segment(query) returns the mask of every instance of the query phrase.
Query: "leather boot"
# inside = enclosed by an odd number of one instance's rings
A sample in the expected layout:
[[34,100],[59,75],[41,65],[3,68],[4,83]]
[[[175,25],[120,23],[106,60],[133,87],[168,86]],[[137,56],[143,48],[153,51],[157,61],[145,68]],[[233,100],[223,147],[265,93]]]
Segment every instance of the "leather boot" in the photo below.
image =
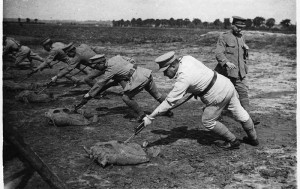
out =
[[242,123],[242,126],[247,135],[247,137],[244,137],[243,142],[249,144],[253,146],[255,146],[259,145],[259,143],[257,137],[256,131],[254,127],[254,124],[251,118],[249,118],[246,122]]

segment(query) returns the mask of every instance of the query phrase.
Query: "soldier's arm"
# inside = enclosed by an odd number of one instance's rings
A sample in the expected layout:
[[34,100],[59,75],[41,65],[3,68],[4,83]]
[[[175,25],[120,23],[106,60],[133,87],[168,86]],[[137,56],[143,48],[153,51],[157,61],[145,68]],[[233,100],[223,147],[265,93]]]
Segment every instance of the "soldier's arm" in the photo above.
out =
[[215,52],[217,61],[219,61],[217,62],[223,66],[225,66],[227,62],[229,62],[225,55],[226,45],[226,43],[224,39],[224,36],[221,34],[217,42],[217,46]]

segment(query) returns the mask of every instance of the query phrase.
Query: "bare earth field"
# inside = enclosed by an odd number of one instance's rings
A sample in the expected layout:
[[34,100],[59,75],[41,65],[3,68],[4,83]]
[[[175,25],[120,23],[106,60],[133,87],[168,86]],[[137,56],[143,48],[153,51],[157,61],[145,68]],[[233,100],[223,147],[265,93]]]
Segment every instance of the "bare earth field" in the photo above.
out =
[[[87,158],[82,146],[90,147],[97,142],[115,140],[124,141],[133,133],[133,129],[136,124],[129,121],[127,113],[134,114],[121,99],[121,87],[110,88],[105,99],[94,99],[82,108],[87,111],[98,114],[98,122],[87,126],[56,127],[49,124],[43,113],[52,108],[66,107],[70,108],[79,101],[89,88],[84,84],[77,88],[71,89],[71,82],[63,79],[55,86],[46,90],[57,96],[58,100],[51,103],[28,104],[16,101],[14,97],[19,91],[11,91],[4,88],[3,111],[4,124],[15,126],[23,136],[25,141],[70,188],[176,188],[236,188],[270,188],[275,189],[283,188],[287,189],[296,188],[296,146],[297,142],[296,129],[296,35],[274,34],[245,31],[245,38],[250,47],[250,55],[248,80],[250,92],[250,101],[254,114],[260,118],[261,122],[256,128],[260,142],[259,147],[254,147],[244,144],[238,150],[224,151],[217,148],[213,142],[219,138],[206,130],[201,123],[201,118],[203,102],[193,99],[174,110],[174,118],[158,117],[151,126],[143,130],[133,141],[140,144],[147,140],[150,146],[155,146],[161,148],[161,153],[148,163],[134,166],[108,166],[103,168]],[[154,79],[161,92],[168,93],[171,89],[174,81],[168,79],[158,72],[158,67],[153,60],[163,53],[173,50],[179,55],[189,54],[204,62],[207,66],[213,69],[217,63],[214,54],[218,33],[196,30],[170,30],[139,29],[91,28],[62,28],[61,31],[44,29],[42,34],[38,28],[31,28],[31,32],[22,32],[22,28],[14,28],[10,26],[4,26],[4,33],[19,40],[45,58],[46,54],[38,44],[43,35],[47,35],[64,42],[74,41],[78,44],[83,43],[95,46],[99,46],[98,50],[110,57],[119,54],[134,57],[139,65],[153,70]],[[143,91],[134,98],[146,112],[151,112],[158,104],[147,92]],[[31,76],[25,83],[46,82],[58,71],[60,65],[53,69],[49,69]],[[16,158],[4,158],[4,177],[8,176],[22,168],[22,163]],[[224,122],[237,137],[242,139],[245,134],[240,124],[235,122],[230,116],[224,116]],[[26,189],[39,188],[50,188],[36,172],[27,185]],[[13,81],[17,82],[26,76],[29,70],[9,69],[8,73],[13,75]],[[6,60],[3,64],[12,64]],[[119,38],[123,38],[122,42],[118,43]],[[83,79],[83,74],[78,76]],[[69,30],[74,32],[70,34]]]

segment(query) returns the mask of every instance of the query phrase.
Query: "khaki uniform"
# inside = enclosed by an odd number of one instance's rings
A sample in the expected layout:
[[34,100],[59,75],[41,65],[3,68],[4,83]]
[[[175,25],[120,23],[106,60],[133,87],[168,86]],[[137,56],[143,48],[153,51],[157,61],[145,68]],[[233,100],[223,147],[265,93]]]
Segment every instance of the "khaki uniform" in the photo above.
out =
[[15,65],[18,66],[26,59],[28,59],[32,67],[32,61],[33,59],[42,62],[44,61],[42,57],[41,57],[35,53],[33,53],[29,47],[21,45],[15,40],[12,38],[7,38],[6,40],[6,44],[3,48],[3,56],[8,55],[6,54],[11,54],[15,55],[16,60],[15,61]]
[[159,102],[161,103],[164,99],[163,95],[158,92],[156,85],[153,79],[151,70],[136,66],[132,64],[133,60],[127,57],[117,55],[107,60],[105,72],[102,78],[93,86],[89,92],[89,96],[94,97],[101,92],[102,92],[108,82],[112,80],[119,82],[122,87],[124,93],[122,97],[123,101],[130,107],[139,115],[137,116],[142,116],[144,113],[137,103],[132,98],[144,89]]
[[[243,107],[250,113],[249,97],[248,92],[248,87],[246,77],[246,75],[248,72],[247,60],[244,58],[245,42],[243,37],[241,34],[240,36],[234,35],[232,31],[228,31],[220,36],[217,44],[216,53],[216,57],[218,64],[215,69],[219,73],[229,78],[234,85],[239,95],[239,99]],[[238,69],[230,69],[226,66],[226,62],[230,62],[234,64]]]
[[[248,68],[246,62],[244,58],[244,46],[245,44],[243,36],[237,36],[232,33],[232,30],[221,35],[220,36],[217,43],[216,54],[216,58],[218,62],[218,66],[214,69],[219,73],[227,77],[239,78],[244,78],[248,72]],[[237,68],[238,69],[230,69],[224,65],[228,62],[234,63]]]
[[83,69],[88,72],[88,76],[85,77],[84,80],[88,85],[92,87],[93,86],[95,82],[92,80],[95,79],[97,77],[102,75],[104,73],[101,71],[93,69],[95,70],[91,70],[85,69],[83,68],[86,67],[90,66],[90,58],[97,54],[92,50],[92,48],[85,44],[81,44],[80,46],[76,47],[76,54],[74,58],[70,58],[70,60],[67,66],[64,68],[57,74],[58,78],[62,77],[76,69]]
[[202,94],[210,84],[214,77],[214,72],[192,56],[184,56],[179,59],[179,66],[175,76],[176,82],[173,89],[167,96],[165,100],[154,110],[150,116],[154,117],[169,110],[175,105],[177,101],[181,99],[186,93],[191,93],[200,97],[202,101],[206,106],[202,115],[202,120],[203,126],[219,135],[223,137],[228,141],[233,141],[237,138],[228,129],[228,128],[217,120],[223,109],[228,109],[232,113],[235,120],[242,123],[243,128],[248,127],[253,130],[253,124],[247,122],[251,122],[249,115],[241,105],[236,91],[233,85],[228,78],[218,74],[214,84],[212,86],[206,93]]

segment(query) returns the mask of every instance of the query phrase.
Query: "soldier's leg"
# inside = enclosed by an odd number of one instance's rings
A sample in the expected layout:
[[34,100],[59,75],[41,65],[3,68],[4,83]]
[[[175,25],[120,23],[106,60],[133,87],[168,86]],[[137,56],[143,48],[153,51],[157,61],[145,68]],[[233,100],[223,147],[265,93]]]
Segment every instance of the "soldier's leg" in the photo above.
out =
[[255,125],[259,124],[260,122],[258,118],[252,114],[251,115],[251,110],[249,98],[248,91],[248,87],[246,78],[242,79],[236,79],[236,81],[234,85],[239,96],[239,99],[242,106],[250,115]]
[[[161,103],[165,100],[166,96],[166,95],[161,94],[158,90],[156,85],[153,79],[152,74],[148,81],[146,85],[145,86],[145,90],[160,103]],[[172,117],[174,116],[173,112],[169,110],[170,111],[168,111],[161,115],[164,116]]]
[[145,115],[144,111],[142,109],[134,99],[133,101],[133,97],[141,91],[144,90],[141,88],[139,88],[131,91],[127,91],[123,93],[122,99],[125,103],[128,106],[138,115],[136,119],[129,120],[131,121],[138,122],[142,122],[142,120]]
[[30,50],[29,48],[25,46],[21,46],[19,50],[16,54],[15,66],[19,66],[27,57],[28,59],[29,53],[30,55]]
[[234,118],[242,124],[242,126],[248,137],[247,137],[250,143],[253,143],[250,145],[258,145],[258,141],[256,131],[252,120],[250,116],[246,110],[242,107],[237,95],[237,92],[235,91],[227,107],[230,112],[232,112]]
[[225,125],[218,121],[217,120],[221,113],[224,107],[225,106],[207,106],[204,110],[202,116],[202,122],[203,126],[209,130],[225,139],[226,142],[233,142],[236,140],[236,136],[232,133],[229,130]]
[[103,75],[104,71],[95,70],[89,71],[87,76],[82,80],[91,87],[97,82],[93,80],[95,79],[95,78],[99,76]]
[[152,75],[151,75],[146,85],[145,86],[145,90],[154,98],[159,102],[162,103],[166,97],[166,95],[162,95],[158,90],[156,85],[153,79]]
[[34,65],[32,60],[36,60],[42,62],[43,64],[44,60],[44,59],[37,54],[33,52],[32,51],[28,46],[30,52],[28,53],[28,57],[27,57],[30,62],[31,69],[33,69]]
[[234,84],[236,90],[239,96],[239,99],[242,106],[247,112],[250,112],[250,106],[248,92],[248,87],[246,83],[246,79],[241,80],[241,79],[237,78]]

